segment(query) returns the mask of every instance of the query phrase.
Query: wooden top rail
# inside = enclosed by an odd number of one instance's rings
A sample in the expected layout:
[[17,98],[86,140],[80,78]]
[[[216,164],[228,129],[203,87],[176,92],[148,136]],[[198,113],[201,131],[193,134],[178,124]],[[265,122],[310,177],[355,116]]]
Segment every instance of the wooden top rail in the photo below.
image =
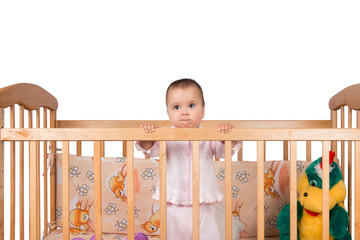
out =
[[5,108],[10,106],[14,104],[18,104],[23,105],[25,109],[29,110],[33,110],[38,109],[42,107],[45,107],[51,110],[57,110],[58,106],[58,103],[56,98],[45,90],[37,85],[25,83],[19,83],[0,89],[0,108]]
[[230,133],[226,134],[220,133],[216,129],[186,128],[160,128],[150,134],[138,128],[117,128],[113,129],[109,128],[103,129],[23,129],[6,128],[8,129],[1,129],[0,135],[2,141],[74,141],[78,140],[85,141],[134,141],[138,140],[161,141],[191,141],[213,140],[226,141],[235,140],[256,141],[260,140],[269,141],[284,141],[288,140],[299,141],[321,141],[325,140],[329,141],[333,140],[342,141],[360,141],[360,129],[333,129],[329,128],[323,129],[232,129]]
[[[331,120],[203,120],[200,125],[205,128],[216,128],[218,123],[224,123],[228,122],[233,124],[235,128],[331,128]],[[155,124],[161,127],[170,127],[171,125],[170,121],[166,120],[58,120],[56,126],[58,128],[138,128],[142,123],[146,122],[150,122]]]
[[329,102],[329,108],[332,110],[337,110],[346,105],[350,108],[356,110],[360,110],[360,84],[355,84],[344,89],[332,97]]

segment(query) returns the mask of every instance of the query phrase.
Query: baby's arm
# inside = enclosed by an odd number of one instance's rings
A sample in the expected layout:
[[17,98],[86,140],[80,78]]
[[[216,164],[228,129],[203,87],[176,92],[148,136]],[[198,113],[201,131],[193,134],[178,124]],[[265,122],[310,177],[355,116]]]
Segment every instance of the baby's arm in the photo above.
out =
[[[144,130],[145,132],[150,133],[154,132],[157,127],[158,129],[158,126],[154,124],[150,123],[145,123],[140,125],[140,128]],[[140,146],[145,150],[147,150],[151,148],[154,144],[154,141],[139,141]]]

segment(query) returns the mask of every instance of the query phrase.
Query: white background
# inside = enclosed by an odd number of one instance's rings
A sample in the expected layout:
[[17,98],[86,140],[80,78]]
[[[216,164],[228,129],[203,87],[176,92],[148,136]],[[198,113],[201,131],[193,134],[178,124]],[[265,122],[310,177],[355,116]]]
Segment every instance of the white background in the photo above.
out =
[[346,87],[360,82],[360,1],[306,1],[210,1],[79,1],[75,0],[67,1],[2,1],[0,3],[0,87],[22,82],[38,84],[54,95],[59,101],[58,119],[74,120],[79,119],[120,119],[124,120],[139,119],[167,119],[165,104],[165,90],[172,81],[185,77],[197,80],[203,87],[206,104],[206,119],[234,119],[238,120],[255,119],[312,119],[316,120],[329,119],[328,100],[336,93]]
[[187,77],[196,79],[203,87],[207,106],[205,119],[329,119],[328,99],[342,89],[360,81],[360,1],[159,1],[66,1],[0,1],[0,87],[20,82],[36,83],[54,95],[59,101],[58,119],[167,119],[164,98],[165,91],[169,83],[180,78]]

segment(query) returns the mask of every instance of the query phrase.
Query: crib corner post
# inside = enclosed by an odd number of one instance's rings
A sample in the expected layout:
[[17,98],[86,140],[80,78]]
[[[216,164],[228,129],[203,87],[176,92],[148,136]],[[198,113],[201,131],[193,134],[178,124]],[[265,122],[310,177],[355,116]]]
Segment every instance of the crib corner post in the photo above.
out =
[[[4,216],[5,218],[4,209],[4,142],[2,141],[0,141],[0,240],[4,240]],[[0,128],[1,130],[4,126],[4,109],[2,108],[0,108]],[[1,136],[1,131],[0,133],[0,138]]]

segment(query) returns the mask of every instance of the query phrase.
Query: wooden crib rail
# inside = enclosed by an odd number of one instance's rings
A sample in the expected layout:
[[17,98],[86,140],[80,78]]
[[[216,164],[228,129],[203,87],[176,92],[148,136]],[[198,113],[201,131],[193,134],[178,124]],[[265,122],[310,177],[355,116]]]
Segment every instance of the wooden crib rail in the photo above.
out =
[[[235,128],[331,128],[332,124],[331,120],[203,120],[200,125],[204,128],[211,128],[216,129],[218,124],[228,122],[232,123]],[[145,120],[60,120],[56,124],[57,128],[138,128]],[[159,126],[160,127],[170,127],[171,125],[170,121],[166,120],[151,120],[146,122],[150,122]],[[289,145],[288,141],[283,141],[283,159],[288,160],[289,158]],[[309,162],[311,158],[311,146],[310,142],[307,142],[306,154],[306,158]],[[243,147],[241,146],[237,154],[238,161],[243,161]],[[82,147],[82,141],[77,141],[77,155],[81,155]],[[102,144],[102,156],[105,156],[105,146],[103,141]],[[123,141],[123,149],[126,150],[127,144]],[[126,151],[124,151],[124,158],[126,155]]]
[[[134,193],[132,183],[134,178],[132,174],[133,164],[133,141],[140,140],[154,140],[161,141],[160,164],[161,172],[160,185],[164,189],[166,178],[166,164],[164,160],[166,156],[166,151],[164,141],[184,140],[193,141],[193,180],[197,179],[199,174],[198,163],[198,141],[205,140],[216,140],[225,141],[225,175],[230,177],[226,179],[225,196],[226,226],[226,239],[231,239],[231,145],[231,140],[248,140],[257,142],[257,156],[258,172],[264,172],[264,141],[290,141],[290,194],[291,228],[291,239],[296,239],[296,197],[297,193],[296,186],[296,169],[297,153],[296,141],[322,141],[322,152],[325,160],[323,166],[323,207],[324,211],[323,220],[323,239],[329,239],[329,201],[328,197],[329,191],[329,174],[325,174],[329,169],[328,154],[330,147],[330,141],[355,141],[355,182],[360,183],[360,129],[234,129],[228,134],[222,134],[213,129],[157,129],[153,134],[148,134],[137,128],[118,129],[1,129],[0,135],[2,141],[31,141],[30,153],[30,162],[36,162],[37,146],[38,141],[63,141],[63,169],[68,169],[68,141],[94,141],[95,178],[100,179],[100,141],[128,141],[128,184],[128,203],[128,216],[129,222],[128,235],[129,239],[133,239],[134,229],[132,225],[134,208],[133,204]],[[264,182],[264,174],[258,174],[258,239],[264,239],[264,210],[263,206],[264,194],[263,188]],[[360,206],[360,189],[357,185],[355,189],[355,207],[354,211],[355,217],[355,239],[360,238],[360,216],[359,212]],[[160,199],[162,224],[161,239],[166,239],[166,195],[166,191],[162,189]],[[99,207],[101,203],[101,197],[95,196],[96,220],[96,239],[101,239],[101,215]],[[193,229],[199,229],[199,206],[195,203],[193,213]],[[36,216],[39,208],[35,195],[31,200],[30,207]],[[32,239],[39,239],[38,227],[30,228]],[[63,193],[68,192],[67,179],[69,175],[63,174]],[[68,212],[68,196],[64,194],[63,204],[64,212]],[[64,226],[64,239],[69,239],[68,227]],[[97,181],[95,193],[101,192],[101,185]],[[199,233],[195,230],[193,240],[199,240]],[[194,188],[194,200],[198,197],[198,188]],[[30,180],[30,186],[37,181],[35,177]],[[35,168],[34,175],[39,174]]]
[[[216,128],[217,124],[224,123],[228,122],[233,124],[234,128],[331,128],[331,120],[203,120],[200,125],[204,128]],[[144,120],[57,120],[57,128],[138,128],[141,124],[145,122]],[[171,125],[170,121],[166,120],[149,120],[148,122],[154,123],[160,127],[170,127]]]
[[256,141],[260,140],[265,141],[321,141],[325,140],[332,141],[360,141],[360,130],[358,129],[277,129],[233,129],[227,134],[223,134],[214,129],[189,128],[157,129],[154,133],[149,134],[138,128],[116,129],[75,129],[17,129],[7,128],[1,130],[1,141],[27,141],[31,140],[40,141],[75,141],[79,140],[84,141],[134,141],[138,140],[149,141],[196,141],[209,140],[228,141],[237,140]]

